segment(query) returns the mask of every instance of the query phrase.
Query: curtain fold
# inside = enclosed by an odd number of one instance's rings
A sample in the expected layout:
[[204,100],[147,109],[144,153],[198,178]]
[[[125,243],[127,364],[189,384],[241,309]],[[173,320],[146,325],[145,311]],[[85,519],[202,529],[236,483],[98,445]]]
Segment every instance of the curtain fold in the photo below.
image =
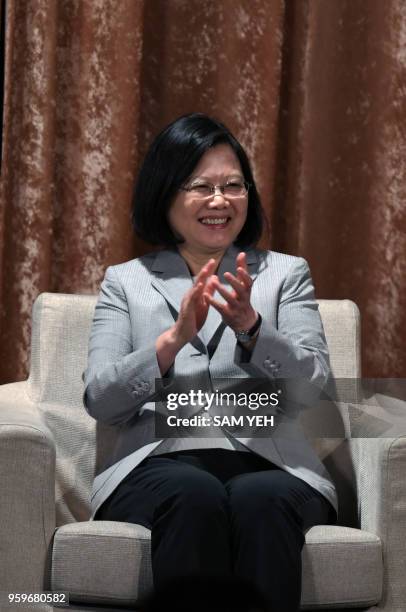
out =
[[338,0],[332,3],[319,0],[34,0],[5,2],[7,12],[3,149],[1,185],[0,238],[0,381],[23,380],[28,372],[31,306],[40,291],[96,293],[106,266],[146,253],[150,247],[133,237],[129,221],[132,187],[139,164],[154,135],[166,124],[185,112],[200,111],[216,116],[230,127],[249,152],[269,223],[260,246],[306,257],[310,264],[318,297],[355,300],[362,314],[363,374],[372,377],[404,377],[406,373],[405,329],[406,321],[405,103],[406,87],[406,6],[402,0]]

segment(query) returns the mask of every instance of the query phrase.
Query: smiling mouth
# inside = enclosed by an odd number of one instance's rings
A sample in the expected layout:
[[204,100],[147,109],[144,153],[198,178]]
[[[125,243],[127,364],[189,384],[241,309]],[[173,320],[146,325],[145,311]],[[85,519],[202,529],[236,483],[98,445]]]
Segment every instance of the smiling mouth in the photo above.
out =
[[216,218],[212,217],[204,217],[199,219],[199,222],[204,225],[209,226],[224,226],[232,219],[229,217],[221,217]]

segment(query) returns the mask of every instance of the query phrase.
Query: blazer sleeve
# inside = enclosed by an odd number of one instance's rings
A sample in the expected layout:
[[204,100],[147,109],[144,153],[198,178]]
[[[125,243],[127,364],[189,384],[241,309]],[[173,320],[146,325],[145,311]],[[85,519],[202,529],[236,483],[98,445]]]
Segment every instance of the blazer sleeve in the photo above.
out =
[[156,356],[155,339],[151,337],[151,343],[137,350],[133,350],[131,326],[127,302],[124,291],[113,267],[108,267],[101,288],[95,310],[89,343],[88,366],[83,375],[85,386],[83,401],[87,412],[94,418],[112,425],[121,424],[132,418],[143,405],[154,397],[155,379],[162,378]]
[[264,318],[253,351],[249,355],[238,343],[235,352],[235,362],[252,376],[273,379],[294,379],[299,386],[311,386],[320,389],[326,384],[330,371],[329,354],[317,303],[314,296],[314,288],[307,262],[301,258],[295,258],[294,262],[287,274],[280,292],[277,329]]

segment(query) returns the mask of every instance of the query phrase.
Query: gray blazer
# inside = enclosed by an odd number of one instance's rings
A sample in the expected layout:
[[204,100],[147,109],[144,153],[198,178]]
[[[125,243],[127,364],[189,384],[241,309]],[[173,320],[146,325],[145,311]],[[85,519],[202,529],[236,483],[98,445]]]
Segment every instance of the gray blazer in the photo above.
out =
[[[182,298],[193,282],[186,263],[176,250],[164,250],[107,269],[96,306],[90,338],[88,366],[83,376],[85,384],[84,403],[89,414],[96,419],[119,428],[118,442],[108,462],[96,476],[92,494],[93,514],[127,474],[163,441],[155,437],[155,379],[161,378],[155,347],[156,338],[172,325],[177,316]],[[304,259],[275,252],[252,249],[246,251],[248,270],[254,282],[251,295],[252,303],[263,319],[254,349],[249,357],[236,341],[233,331],[222,323],[220,313],[210,307],[206,322],[200,333],[179,352],[169,374],[168,382],[181,378],[194,381],[194,387],[213,391],[212,379],[249,377],[305,380],[322,389],[329,375],[328,351],[308,266]],[[280,421],[267,437],[235,437],[243,445],[308,483],[323,494],[337,510],[336,492],[330,476],[303,434],[297,419],[279,413]],[[226,270],[235,273],[235,259],[239,250],[232,245],[223,257],[218,273],[221,282],[228,285],[222,275]],[[207,346],[217,331],[217,348],[210,359]]]

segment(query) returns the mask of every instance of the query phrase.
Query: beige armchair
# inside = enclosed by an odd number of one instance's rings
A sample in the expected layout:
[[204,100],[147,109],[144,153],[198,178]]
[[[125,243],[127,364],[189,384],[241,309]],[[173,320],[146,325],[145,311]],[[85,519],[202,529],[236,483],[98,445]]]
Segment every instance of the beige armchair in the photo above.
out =
[[[115,429],[97,423],[87,415],[82,403],[82,373],[86,362],[88,337],[96,299],[92,296],[66,295],[44,293],[34,303],[30,375],[27,381],[0,387],[0,482],[2,498],[0,506],[0,592],[12,592],[67,591],[70,595],[70,610],[111,610],[136,609],[139,601],[152,584],[150,561],[150,532],[144,527],[125,523],[88,521],[90,491],[95,468],[114,443]],[[401,424],[391,429],[386,437],[363,437],[361,416],[366,409],[391,412],[392,407],[375,396],[359,407],[339,401],[335,404],[342,420],[343,433],[313,440],[337,485],[340,507],[339,526],[317,526],[307,531],[303,557],[303,609],[355,609],[406,612],[406,565],[404,549],[406,537],[406,436]],[[360,377],[359,313],[353,302],[320,300],[320,309],[330,350],[334,377],[353,379]],[[402,415],[406,404],[399,402],[394,413]],[[53,609],[45,604],[32,606],[35,611]],[[350,437],[356,425],[357,437]]]

